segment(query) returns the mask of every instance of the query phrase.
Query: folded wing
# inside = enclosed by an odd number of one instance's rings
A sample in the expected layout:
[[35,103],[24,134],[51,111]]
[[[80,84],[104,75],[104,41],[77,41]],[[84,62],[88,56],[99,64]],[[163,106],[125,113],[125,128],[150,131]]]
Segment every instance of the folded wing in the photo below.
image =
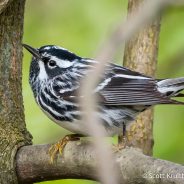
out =
[[113,66],[111,72],[106,74],[107,78],[102,81],[101,82],[98,87],[97,90],[100,95],[101,102],[105,105],[115,105],[113,106],[122,105],[146,105],[167,104],[178,104],[183,103],[170,99],[169,97],[162,93],[158,91],[157,86],[157,81],[151,78],[145,76],[136,72],[133,72],[125,68],[117,66],[117,68]]

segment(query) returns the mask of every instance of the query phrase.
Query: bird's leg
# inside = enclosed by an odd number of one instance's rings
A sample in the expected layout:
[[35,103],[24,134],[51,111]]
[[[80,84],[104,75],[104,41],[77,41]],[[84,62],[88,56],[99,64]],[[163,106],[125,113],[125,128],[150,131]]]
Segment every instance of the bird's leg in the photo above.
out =
[[79,134],[69,134],[71,135],[67,135],[55,144],[53,145],[49,148],[50,162],[53,163],[57,153],[61,153],[59,154],[62,155],[63,150],[68,142],[71,141],[76,141],[81,139],[79,138],[83,136]]
[[120,151],[120,150],[125,148],[127,144],[126,130],[126,126],[124,122],[123,123],[123,129],[121,142],[114,146],[113,145],[114,152],[116,152]]
[[123,136],[122,134],[123,137],[122,142],[124,145],[125,148],[127,143],[126,130],[126,126],[124,122],[123,123]]

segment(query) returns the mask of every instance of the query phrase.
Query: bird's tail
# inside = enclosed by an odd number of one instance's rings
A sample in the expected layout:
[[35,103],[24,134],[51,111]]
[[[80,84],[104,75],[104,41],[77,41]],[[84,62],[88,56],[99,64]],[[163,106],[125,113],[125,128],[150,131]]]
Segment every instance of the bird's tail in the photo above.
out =
[[159,92],[163,93],[164,94],[169,97],[184,97],[184,94],[180,93],[183,89],[184,91],[184,77],[180,77],[182,78],[167,79],[159,80],[157,83]]

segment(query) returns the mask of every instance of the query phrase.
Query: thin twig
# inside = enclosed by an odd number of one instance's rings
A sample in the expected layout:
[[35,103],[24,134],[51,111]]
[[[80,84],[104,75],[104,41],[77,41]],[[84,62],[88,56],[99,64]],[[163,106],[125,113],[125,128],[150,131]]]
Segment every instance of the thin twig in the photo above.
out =
[[165,8],[170,4],[171,0],[153,0],[151,1],[147,1],[140,7],[139,11],[135,12],[126,22],[122,22],[119,26],[113,33],[107,41],[102,47],[96,59],[96,60],[101,61],[96,64],[95,70],[91,71],[87,76],[83,82],[83,86],[80,93],[83,97],[81,103],[84,113],[83,123],[88,129],[89,134],[96,138],[94,142],[95,147],[98,153],[98,158],[100,166],[99,173],[100,174],[102,183],[106,184],[111,183],[118,183],[116,171],[112,170],[109,163],[112,159],[112,155],[109,147],[100,137],[107,135],[101,124],[95,115],[97,101],[95,97],[93,97],[93,90],[95,89],[96,85],[100,79],[100,75],[104,72],[106,63],[109,61],[111,61],[114,55],[120,46],[127,41],[137,32],[152,20]]

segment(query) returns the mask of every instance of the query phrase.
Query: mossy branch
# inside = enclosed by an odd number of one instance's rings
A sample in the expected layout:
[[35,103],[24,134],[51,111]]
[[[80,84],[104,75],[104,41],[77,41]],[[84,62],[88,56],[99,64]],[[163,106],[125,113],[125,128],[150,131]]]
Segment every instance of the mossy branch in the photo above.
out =
[[[17,166],[16,165],[18,177],[20,183],[29,183],[42,181],[46,181],[56,179],[81,179],[98,180],[98,175],[96,165],[96,156],[94,148],[87,142],[83,142],[77,141],[68,143],[65,148],[62,156],[58,155],[57,163],[53,164],[50,163],[50,158],[48,152],[50,145],[46,145],[24,146],[18,151],[16,160]],[[182,184],[184,177],[184,167],[178,164],[163,160],[153,158],[149,156],[144,155],[139,149],[131,148],[127,148],[115,153],[114,158],[115,166],[119,168],[120,184],[133,184],[145,184],[149,183],[156,184]]]

